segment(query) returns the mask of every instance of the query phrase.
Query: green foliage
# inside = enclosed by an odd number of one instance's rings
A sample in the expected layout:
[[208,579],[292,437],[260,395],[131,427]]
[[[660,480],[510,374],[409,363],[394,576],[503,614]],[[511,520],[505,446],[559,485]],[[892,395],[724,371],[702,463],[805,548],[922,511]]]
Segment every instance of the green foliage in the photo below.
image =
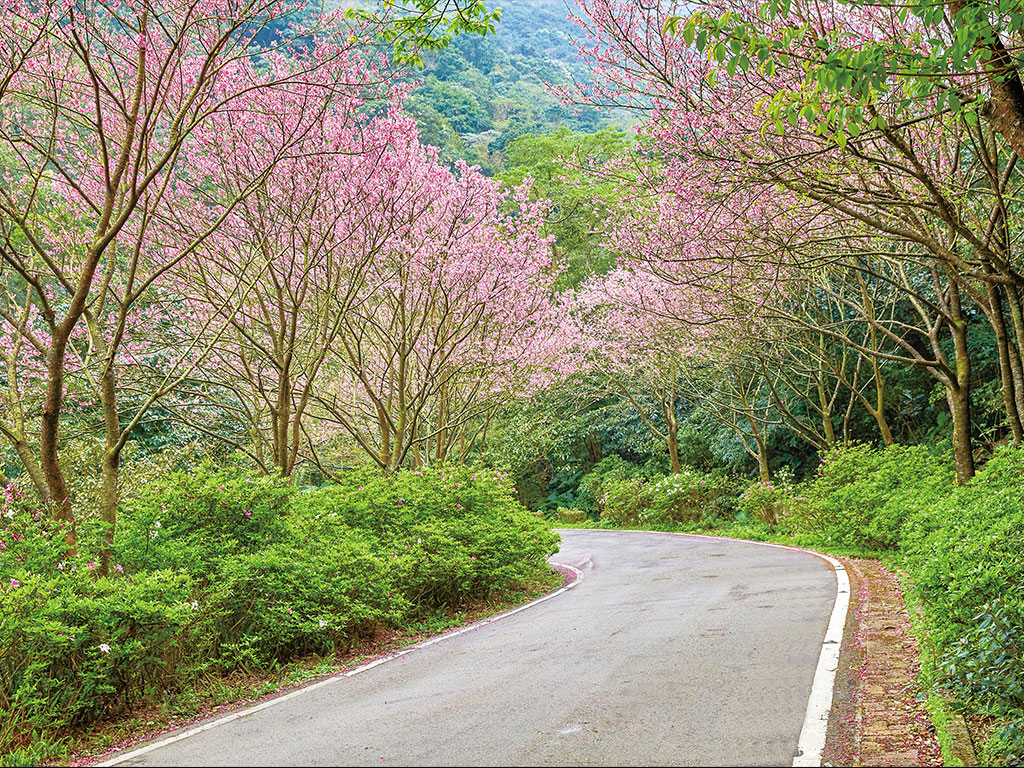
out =
[[740,494],[737,504],[739,511],[769,526],[774,526],[778,524],[781,518],[791,511],[793,506],[793,488],[791,482],[791,474],[780,472],[780,476],[774,481],[758,481],[750,485]]
[[[38,740],[122,712],[211,674],[272,669],[298,655],[337,653],[381,629],[402,627],[429,619],[433,612],[461,609],[469,602],[516,589],[547,571],[546,558],[557,549],[558,537],[516,501],[507,471],[462,467],[396,474],[353,474],[340,484],[300,492],[280,478],[251,476],[241,469],[205,466],[191,472],[171,473],[127,501],[121,515],[110,578],[97,578],[97,563],[67,554],[61,529],[12,487],[0,504],[0,751],[28,761],[42,754]],[[81,553],[92,534],[85,530],[79,540]]]
[[797,527],[833,544],[858,548],[894,550],[899,546],[904,525],[915,512],[926,508],[942,497],[953,484],[953,472],[948,460],[933,456],[925,446],[890,446],[880,449],[862,444],[834,448],[822,457],[817,477],[803,488],[798,502],[794,504],[793,521]]
[[727,477],[707,474],[691,469],[685,469],[678,473],[667,475],[651,485],[651,495],[650,514],[655,520],[665,523],[688,523],[703,519],[708,520],[727,512],[728,506],[724,503],[733,491],[733,485]]
[[284,517],[295,488],[282,478],[247,474],[234,469],[217,468],[207,463],[194,470],[170,473],[126,501],[115,546],[120,562],[134,570],[170,568],[183,569],[202,579],[215,570],[219,559],[230,554],[253,551],[284,535],[286,527]]
[[635,119],[621,110],[599,111],[591,107],[566,108],[546,85],[566,86],[590,78],[571,41],[576,31],[561,3],[526,0],[502,6],[500,22],[494,23],[494,34],[462,34],[449,38],[449,44],[422,51],[423,71],[411,73],[416,80],[426,75],[423,85],[415,90],[409,104],[423,135],[425,143],[440,147],[443,161],[465,160],[469,165],[480,165],[486,173],[500,173],[503,167],[503,154],[523,134],[544,135],[563,126],[578,132],[591,133],[610,126],[628,127]]
[[591,275],[607,271],[614,263],[614,256],[603,247],[604,224],[621,200],[623,194],[622,167],[617,168],[615,176],[603,171],[603,165],[614,159],[628,156],[634,142],[622,131],[614,128],[606,128],[591,134],[584,134],[562,127],[542,135],[522,133],[504,148],[505,169],[496,175],[509,187],[518,186],[528,176],[534,180],[534,192],[538,197],[553,201],[547,232],[555,235],[558,266],[564,270],[558,288],[574,287]]
[[394,594],[397,572],[381,553],[375,538],[358,531],[344,531],[344,536],[330,540],[292,540],[276,543],[261,550],[225,560],[209,590],[198,603],[201,628],[195,640],[200,644],[210,646],[208,653],[220,670],[265,669],[302,654],[335,652],[346,649],[356,640],[371,634],[378,628],[398,623],[407,605]]
[[182,669],[180,662],[190,651],[185,637],[192,614],[189,601],[192,586],[187,575],[161,571],[139,574],[131,579],[95,579],[69,569],[55,577],[22,572],[18,585],[5,584],[0,605],[0,720],[7,724],[0,732],[0,751],[6,751],[17,738],[33,732],[45,732],[87,723],[124,710],[137,701],[178,683]]
[[663,527],[691,523],[701,520],[709,522],[730,514],[730,496],[734,495],[733,483],[726,477],[702,473],[688,468],[674,474],[666,472],[662,462],[650,460],[643,465],[631,464],[615,454],[600,461],[580,482],[580,501],[584,502],[592,499],[602,521],[616,526],[631,525]]
[[1024,715],[1024,625],[1020,621],[1019,607],[1024,603],[1024,597],[1019,590],[996,598],[981,613],[973,618],[971,626],[960,638],[956,646],[947,653],[940,664],[946,686],[993,714],[1005,714],[1009,711]]
[[1024,583],[1024,561],[1019,544],[1024,537],[1024,491],[1020,482],[1024,471],[1024,451],[1004,447],[996,453],[970,483],[951,492],[912,517],[905,531],[903,546],[910,571],[924,600],[933,610],[932,630],[940,647],[952,648],[989,604],[1002,596],[1005,614],[1014,622],[1024,626],[1024,600],[1009,601],[1010,590]]
[[1024,713],[1018,712],[1011,718],[997,726],[983,746],[979,757],[982,765],[1019,765],[1024,764]]
[[383,0],[383,14],[358,8],[348,8],[345,13],[346,18],[355,19],[381,24],[381,39],[392,47],[394,62],[422,66],[421,52],[444,49],[460,34],[486,35],[495,31],[494,25],[501,17],[501,9],[488,10],[481,0]]
[[416,92],[416,100],[427,103],[445,117],[453,130],[458,133],[473,133],[488,130],[493,126],[487,108],[471,90],[461,85],[441,82],[431,74]]
[[[921,106],[930,111],[960,113],[967,125],[975,125],[982,113],[980,100],[960,87],[966,74],[998,79],[1017,77],[1016,69],[1006,66],[998,54],[1005,39],[1014,39],[1024,31],[1024,14],[1012,0],[991,0],[961,5],[951,12],[946,5],[927,2],[886,3],[902,24],[912,20],[903,33],[889,39],[867,40],[842,24],[823,34],[818,26],[790,15],[790,0],[774,0],[761,6],[760,19],[745,21],[728,12],[718,16],[700,10],[686,19],[668,17],[666,28],[719,64],[718,75],[732,75],[754,69],[769,77],[799,61],[803,70],[803,82],[797,88],[784,88],[766,100],[765,117],[779,133],[803,120],[844,148],[849,138],[886,126],[882,113],[870,108],[882,97],[896,114],[904,114]],[[843,4],[858,8],[873,5],[865,0],[844,0]],[[814,50],[818,56],[808,59],[807,50]]]

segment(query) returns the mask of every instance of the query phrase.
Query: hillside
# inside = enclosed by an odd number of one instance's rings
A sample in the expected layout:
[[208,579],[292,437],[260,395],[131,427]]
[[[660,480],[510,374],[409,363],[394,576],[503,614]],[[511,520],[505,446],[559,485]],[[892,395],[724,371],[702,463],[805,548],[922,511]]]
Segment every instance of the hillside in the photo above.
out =
[[579,31],[567,17],[570,7],[561,0],[516,0],[502,5],[502,18],[493,36],[461,36],[448,49],[424,57],[424,68],[411,76],[422,81],[410,99],[409,108],[419,122],[424,142],[441,148],[444,159],[464,159],[490,173],[501,168],[503,151],[513,139],[525,133],[547,133],[562,125],[587,134],[609,126],[628,127],[631,119],[624,114],[601,112],[593,108],[566,107],[547,91],[546,83],[563,84],[584,79],[588,76],[571,42]]

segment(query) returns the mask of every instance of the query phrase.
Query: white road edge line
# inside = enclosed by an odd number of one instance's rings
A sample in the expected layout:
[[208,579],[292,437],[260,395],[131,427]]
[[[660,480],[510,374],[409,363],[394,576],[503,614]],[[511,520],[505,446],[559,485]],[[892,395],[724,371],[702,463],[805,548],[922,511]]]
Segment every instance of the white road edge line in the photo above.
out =
[[171,744],[251,715],[275,705],[334,683],[342,679],[359,674],[384,663],[450,638],[458,636],[501,620],[558,596],[579,584],[583,577],[582,571],[574,566],[556,562],[559,567],[569,569],[575,578],[556,590],[521,606],[434,637],[412,646],[389,654],[354,669],[337,673],[321,681],[251,707],[227,715],[215,720],[118,755],[106,761],[95,764],[99,768],[118,765],[126,761]]
[[742,542],[811,554],[827,562],[833,569],[837,584],[837,593],[833,609],[827,626],[813,680],[804,719],[792,765],[796,767],[821,766],[834,690],[835,679],[850,600],[850,585],[848,573],[842,563],[827,555],[809,549],[773,543],[706,535],[665,532],[674,535],[698,538]]

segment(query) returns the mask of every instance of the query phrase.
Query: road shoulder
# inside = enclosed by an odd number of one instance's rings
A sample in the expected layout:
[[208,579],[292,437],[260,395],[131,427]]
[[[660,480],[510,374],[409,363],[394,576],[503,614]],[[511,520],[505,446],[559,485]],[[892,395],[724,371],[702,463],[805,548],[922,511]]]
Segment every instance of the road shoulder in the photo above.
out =
[[840,557],[851,579],[851,609],[848,615],[836,678],[833,702],[823,760],[823,765],[914,766],[937,766],[942,764],[941,753],[924,701],[924,693],[919,684],[919,652],[897,575],[879,561]]

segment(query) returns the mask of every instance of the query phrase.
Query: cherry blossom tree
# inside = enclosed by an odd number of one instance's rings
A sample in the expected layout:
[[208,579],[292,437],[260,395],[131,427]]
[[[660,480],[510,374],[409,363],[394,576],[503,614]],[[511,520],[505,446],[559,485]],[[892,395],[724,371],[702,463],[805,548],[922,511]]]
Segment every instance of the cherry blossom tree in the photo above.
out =
[[[352,60],[363,39],[349,30],[284,55],[290,40],[281,38],[271,49],[258,50],[252,41],[264,26],[289,14],[295,6],[258,0],[187,0],[183,2],[23,3],[16,0],[4,3],[0,57],[0,154],[3,182],[0,192],[1,261],[5,288],[0,310],[7,340],[17,336],[43,362],[38,461],[56,517],[69,523],[68,543],[74,545],[74,516],[58,452],[68,370],[75,358],[94,360],[93,378],[102,408],[106,444],[100,514],[113,536],[120,452],[146,404],[124,425],[117,402],[117,368],[134,307],[215,228],[198,233],[195,242],[173,250],[151,246],[151,229],[171,208],[195,206],[202,216],[204,201],[180,196],[186,164],[194,178],[205,173],[202,148],[231,125],[250,127],[262,154],[251,179],[220,204],[223,214],[251,193],[279,160],[330,111],[333,100],[358,88],[374,75],[375,65]],[[149,404],[168,390],[166,384],[153,391]],[[284,107],[289,118],[267,119]],[[311,30],[300,27],[291,36],[304,38]],[[16,352],[7,345],[7,360]]]
[[[799,87],[805,74],[802,61],[814,66],[829,54],[813,44],[814,34],[823,39],[840,29],[872,39],[897,40],[909,33],[900,17],[857,5],[819,16],[810,5],[791,4],[812,32],[794,43],[786,58],[762,67],[737,62],[744,52],[677,33],[693,9],[680,4],[648,5],[599,0],[586,5],[584,54],[591,60],[596,77],[581,97],[592,102],[629,105],[648,116],[642,129],[663,170],[647,187],[674,207],[687,228],[662,216],[677,243],[703,242],[718,261],[743,260],[803,271],[810,286],[818,281],[821,266],[831,263],[862,271],[867,282],[896,279],[901,293],[922,321],[916,328],[883,323],[861,312],[857,319],[908,353],[899,357],[929,373],[944,388],[953,420],[953,444],[961,483],[973,475],[970,404],[972,384],[968,326],[976,307],[988,317],[997,339],[1008,425],[1015,436],[1020,432],[1016,379],[1021,337],[1012,326],[1022,294],[1013,254],[1014,235],[1006,228],[1007,205],[1019,183],[1015,159],[999,134],[978,123],[936,114],[933,103],[919,102],[913,109],[880,95],[869,103],[847,104],[844,109],[865,111],[864,130],[849,135],[823,131],[810,114],[788,113],[788,121],[776,120],[764,103],[782,89]],[[738,21],[757,11],[742,3],[703,4],[704,14],[729,12]],[[909,354],[920,346],[907,335],[923,334],[934,355]],[[862,333],[832,335],[841,344]],[[873,271],[881,257],[894,268]]]

